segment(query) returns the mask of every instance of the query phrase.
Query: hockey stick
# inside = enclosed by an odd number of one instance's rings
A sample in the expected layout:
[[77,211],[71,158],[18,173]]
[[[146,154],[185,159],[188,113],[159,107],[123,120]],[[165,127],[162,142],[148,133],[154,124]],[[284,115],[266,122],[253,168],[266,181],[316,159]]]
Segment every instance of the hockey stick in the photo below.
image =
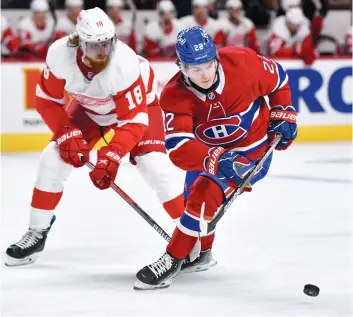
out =
[[[171,238],[170,237],[146,212],[128,195],[117,185],[113,182],[110,187],[125,201],[157,232],[168,242],[169,242]],[[94,170],[94,165],[90,162],[85,162],[85,164],[90,170]]]
[[137,9],[135,3],[134,4],[133,0],[127,0],[127,2],[132,13],[132,20],[131,18],[132,25],[133,30],[135,27],[137,15]]
[[267,149],[262,155],[257,162],[248,173],[246,177],[243,180],[233,192],[225,201],[220,209],[216,215],[211,221],[207,223],[204,219],[205,203],[202,205],[200,221],[200,226],[203,232],[210,233],[229,208],[237,197],[242,193],[245,187],[249,184],[251,179],[261,168],[266,159],[269,157],[281,139],[282,135],[281,134],[277,134]]

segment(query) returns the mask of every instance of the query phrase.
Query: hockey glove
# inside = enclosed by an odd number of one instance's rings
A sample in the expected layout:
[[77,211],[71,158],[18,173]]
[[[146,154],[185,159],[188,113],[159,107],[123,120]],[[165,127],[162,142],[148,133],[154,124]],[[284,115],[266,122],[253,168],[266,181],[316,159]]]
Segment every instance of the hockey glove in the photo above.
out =
[[282,137],[280,141],[276,147],[277,150],[284,150],[288,148],[293,141],[297,136],[296,112],[294,106],[273,106],[270,112],[270,123],[268,131],[269,136],[272,141],[277,133],[281,133]]
[[97,153],[97,162],[93,170],[89,174],[92,181],[95,186],[101,190],[109,188],[114,181],[116,177],[119,166],[120,166],[121,158],[120,154],[111,146],[108,145],[101,148]]
[[209,173],[216,176],[221,177],[225,177],[237,185],[241,183],[243,179],[247,174],[252,167],[253,163],[245,157],[234,152],[228,152],[224,149],[220,147],[214,147],[209,150],[209,156],[205,160],[205,170]]
[[59,151],[60,156],[64,162],[71,165],[75,167],[80,167],[84,165],[84,161],[80,158],[79,154],[82,154],[84,160],[89,160],[89,150],[87,142],[84,139],[81,130],[75,126],[70,124],[63,127],[61,129],[58,133],[55,134],[54,139],[58,145]]

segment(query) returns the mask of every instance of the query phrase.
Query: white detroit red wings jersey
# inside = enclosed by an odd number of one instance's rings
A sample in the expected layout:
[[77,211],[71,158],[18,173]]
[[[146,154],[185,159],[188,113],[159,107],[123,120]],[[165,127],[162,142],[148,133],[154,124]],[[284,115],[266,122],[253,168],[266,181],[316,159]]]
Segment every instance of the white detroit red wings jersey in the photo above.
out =
[[[143,126],[148,127],[147,102],[151,103],[156,99],[155,87],[153,83],[153,73],[147,61],[136,55],[134,51],[118,40],[115,50],[110,57],[110,61],[105,69],[99,73],[89,72],[84,74],[79,66],[83,53],[76,47],[67,46],[68,37],[64,37],[53,44],[48,51],[46,62],[47,65],[43,71],[36,91],[37,99],[37,109],[51,130],[55,133],[63,126],[70,123],[66,113],[63,109],[64,103],[64,91],[68,92],[85,110],[87,115],[100,126],[108,126],[115,130],[115,135],[119,135],[119,130],[128,126],[138,130]],[[124,156],[131,149],[131,145],[121,150]],[[131,140],[120,139],[120,142],[131,142]]]
[[257,46],[256,39],[256,34],[255,27],[252,21],[246,17],[242,17],[237,25],[232,22],[227,18],[220,19],[219,21],[222,27],[222,31],[225,36],[225,41],[224,45],[227,46],[250,47],[254,50],[254,46]]
[[190,28],[194,26],[199,26],[203,28],[214,40],[216,43],[217,41],[217,36],[221,30],[221,27],[220,22],[208,16],[206,22],[202,25],[198,24],[196,20],[193,15],[189,15],[181,18],[179,20],[183,29]]
[[15,52],[19,47],[20,45],[19,40],[16,35],[15,32],[9,24],[5,16],[1,16],[1,52],[3,55],[7,55],[11,53],[11,52]]
[[163,29],[161,25],[159,20],[154,21],[150,21],[147,25],[144,34],[144,52],[145,56],[150,57],[170,57],[175,56],[175,45],[178,33],[183,29],[181,23],[177,20],[173,18],[171,27],[167,30]]
[[185,170],[204,170],[204,159],[208,154],[209,148],[220,146],[239,153],[246,156],[250,159],[257,159],[263,152],[269,142],[267,132],[269,125],[269,113],[272,106],[281,105],[291,105],[291,96],[288,81],[288,77],[281,65],[274,61],[258,55],[253,51],[247,48],[227,47],[219,49],[220,65],[218,72],[218,86],[206,94],[197,90],[178,72],[168,83],[163,90],[160,99],[160,104],[166,115],[166,144],[171,160],[179,167]]
[[281,47],[286,48],[291,48],[295,45],[300,43],[304,41],[310,33],[310,21],[305,17],[305,23],[301,24],[301,25],[297,33],[293,37],[291,34],[287,26],[286,21],[286,16],[280,16],[275,19],[271,28],[270,36],[268,45],[269,53],[270,55],[274,55]]
[[44,29],[38,29],[35,25],[33,21],[31,15],[22,19],[19,24],[18,29],[19,34],[21,41],[21,45],[24,46],[32,45],[36,50],[40,50],[43,46],[47,45],[47,41],[51,38],[54,30],[54,23],[51,18],[47,18],[47,19]]
[[132,22],[130,20],[126,19],[123,19],[118,22],[120,23],[115,24],[116,36],[117,34],[118,39],[128,45],[130,45],[130,41],[133,30]]
[[75,32],[76,30],[76,23],[72,22],[67,15],[66,15],[59,17],[58,22],[56,28],[56,29],[58,32],[62,32],[68,35]]
[[163,29],[161,25],[159,20],[150,21],[147,25],[144,32],[144,53],[146,57],[172,57],[176,55],[175,50],[175,46],[178,33],[183,29],[181,24],[177,19],[173,19],[171,23],[171,27],[167,30]]

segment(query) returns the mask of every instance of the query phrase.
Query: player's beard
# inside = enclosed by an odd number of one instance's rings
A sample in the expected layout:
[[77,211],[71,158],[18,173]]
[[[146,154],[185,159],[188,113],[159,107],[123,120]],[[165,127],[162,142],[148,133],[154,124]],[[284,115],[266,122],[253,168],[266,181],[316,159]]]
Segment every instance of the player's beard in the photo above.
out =
[[85,56],[85,58],[89,67],[91,67],[94,72],[98,73],[105,69],[109,61],[109,56],[105,56],[104,58],[91,58],[87,56]]

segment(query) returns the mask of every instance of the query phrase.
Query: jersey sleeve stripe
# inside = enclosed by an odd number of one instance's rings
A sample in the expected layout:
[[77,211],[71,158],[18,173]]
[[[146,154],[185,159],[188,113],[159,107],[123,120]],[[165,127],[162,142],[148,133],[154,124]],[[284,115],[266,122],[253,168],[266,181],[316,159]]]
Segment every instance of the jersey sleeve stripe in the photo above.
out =
[[45,93],[41,88],[39,84],[37,84],[36,89],[36,96],[37,96],[41,98],[55,102],[59,104],[64,105],[64,98],[60,99],[57,99],[50,96]]
[[148,114],[143,112],[139,112],[134,118],[126,120],[119,120],[118,118],[118,127],[121,127],[127,124],[135,123],[140,124],[142,124],[148,126]]
[[167,140],[166,141],[165,145],[168,152],[169,153],[170,153],[176,150],[184,144],[193,139],[187,138],[176,138]]
[[243,154],[247,154],[252,152],[264,145],[268,140],[268,136],[267,133],[266,133],[263,138],[247,146],[241,147],[235,147],[230,150],[233,151],[240,152]]
[[170,139],[171,138],[177,137],[181,137],[193,139],[195,138],[193,133],[180,132],[178,133],[172,133],[165,136],[166,140]]
[[153,90],[149,93],[147,93],[146,104],[149,105],[153,102],[154,102],[154,101],[156,97],[156,93],[154,89],[151,89]]
[[277,84],[275,88],[272,92],[272,93],[279,89],[279,88],[283,87],[286,82],[288,81],[288,77],[286,72],[280,64],[276,62],[274,62],[276,67],[276,71],[278,78]]

